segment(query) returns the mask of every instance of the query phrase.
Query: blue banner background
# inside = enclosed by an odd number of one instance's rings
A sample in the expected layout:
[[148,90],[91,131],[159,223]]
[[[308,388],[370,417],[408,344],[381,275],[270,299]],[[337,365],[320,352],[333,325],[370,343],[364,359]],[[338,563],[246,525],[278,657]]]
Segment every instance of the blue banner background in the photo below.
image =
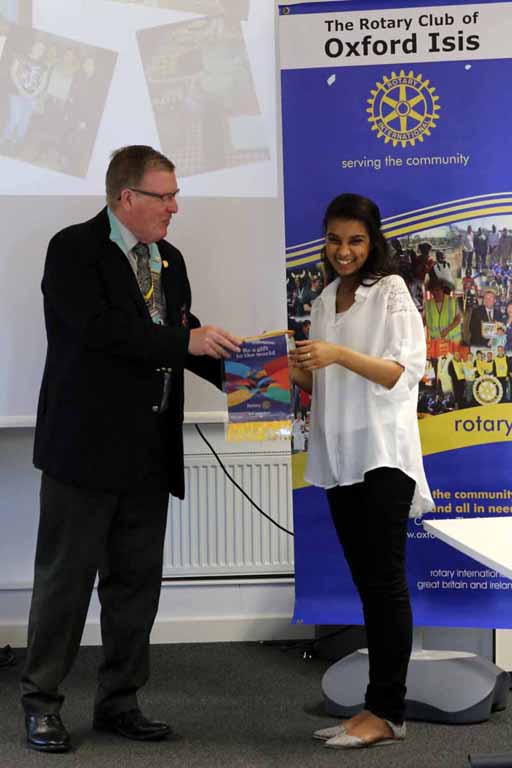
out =
[[[437,63],[399,62],[395,65],[335,66],[282,71],[283,156],[285,188],[286,239],[289,268],[306,269],[318,262],[322,233],[322,216],[329,201],[341,192],[357,192],[377,201],[383,217],[402,216],[427,206],[460,205],[460,201],[474,196],[482,207],[492,208],[493,219],[502,214],[503,199],[512,187],[510,169],[512,153],[512,101],[507,96],[512,70],[512,60],[469,60]],[[471,627],[512,627],[512,582],[499,576],[437,577],[432,573],[468,570],[488,574],[491,570],[427,534],[419,524],[409,522],[408,573],[416,625]],[[294,493],[296,584],[295,621],[319,624],[362,623],[360,604],[340,549],[322,490],[297,484]],[[440,102],[438,122],[424,141],[402,147],[377,138],[368,121],[368,100],[379,82],[403,71],[428,80]],[[439,452],[424,457],[431,489],[488,491],[508,489],[512,459],[512,444],[503,442],[453,449],[440,427]],[[395,2],[306,4],[289,8],[290,15],[339,11],[354,13],[363,9],[407,9]],[[454,156],[460,153],[471,156],[468,165],[385,168],[382,162],[387,155],[404,160],[426,156]],[[381,158],[382,170],[370,168],[342,169],[341,160]],[[486,515],[488,504],[479,500],[480,510],[476,516]],[[431,517],[456,517],[456,513],[437,513]],[[450,6],[441,2],[430,2],[428,6]],[[419,0],[407,8],[427,5]],[[479,411],[461,411],[475,416]],[[307,38],[296,44],[307,45]]]
[[[477,576],[469,578],[430,576],[431,571],[490,571],[485,566],[450,547],[424,531],[422,526],[411,520],[409,526],[407,549],[408,577],[412,600],[414,621],[416,625],[437,626],[508,628],[512,626],[512,582],[504,577],[482,578]],[[359,600],[344,558],[340,556],[340,548],[328,509],[325,493],[318,488],[310,487],[294,491],[294,501],[296,598],[294,621],[315,624],[363,624]],[[424,458],[427,476],[443,487],[451,488],[456,477],[465,491],[481,491],[482,463],[494,465],[493,478],[486,489],[499,491],[509,484],[512,447],[508,442],[449,451]],[[468,586],[460,588],[442,588],[442,581],[464,582]],[[421,588],[418,583],[439,581],[439,589]],[[503,588],[490,588],[490,583],[503,585]],[[489,584],[485,589],[470,584]],[[438,515],[427,515],[424,519],[442,517]],[[479,500],[480,505],[487,506],[486,502]],[[443,518],[456,516],[442,514]]]
[[[465,69],[466,62],[458,62],[388,66],[358,66],[282,71],[283,147],[285,187],[286,242],[288,247],[321,237],[322,216],[329,201],[344,190],[364,194],[378,202],[383,218],[444,201],[510,190],[512,186],[510,162],[512,155],[512,100],[505,97],[512,75],[512,65],[509,60],[472,62],[470,71]],[[412,147],[393,147],[371,132],[366,111],[367,101],[379,80],[403,69],[421,73],[435,88],[441,106],[438,123],[428,138]],[[389,168],[378,171],[368,168],[344,170],[340,165],[342,159],[390,156],[404,158],[426,155],[453,155],[460,153],[472,155],[468,167]],[[334,71],[338,77],[330,87],[326,80]]]

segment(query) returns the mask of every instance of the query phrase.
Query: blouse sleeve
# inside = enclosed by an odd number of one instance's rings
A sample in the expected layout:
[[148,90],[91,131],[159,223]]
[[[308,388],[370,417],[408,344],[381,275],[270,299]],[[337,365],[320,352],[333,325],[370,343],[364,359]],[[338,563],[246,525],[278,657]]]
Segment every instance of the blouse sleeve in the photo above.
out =
[[397,275],[393,275],[383,279],[381,288],[385,293],[384,349],[380,357],[397,362],[404,370],[391,390],[379,384],[374,384],[374,394],[379,395],[386,395],[398,400],[410,398],[410,391],[416,387],[424,374],[426,362],[426,345],[424,328],[420,314],[413,302],[407,287],[402,278]]

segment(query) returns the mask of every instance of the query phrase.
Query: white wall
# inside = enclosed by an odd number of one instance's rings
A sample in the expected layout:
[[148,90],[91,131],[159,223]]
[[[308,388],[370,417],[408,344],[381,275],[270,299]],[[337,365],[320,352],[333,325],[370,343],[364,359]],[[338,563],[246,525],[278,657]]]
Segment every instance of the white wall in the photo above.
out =
[[[159,612],[153,635],[153,642],[194,642],[210,640],[253,640],[309,636],[312,628],[291,626],[290,621],[293,610],[293,580],[289,578],[267,579],[244,579],[164,583]],[[39,472],[33,469],[31,461],[33,429],[0,429],[0,645],[24,645],[30,600],[38,516]],[[99,605],[94,594],[88,617],[84,643],[97,643],[99,639],[98,623]],[[222,425],[202,426],[208,437],[223,454],[238,451],[240,447],[224,444]],[[191,426],[186,426],[186,452],[204,453],[205,447]],[[261,448],[268,453],[272,447],[265,443]],[[272,448],[277,452],[283,450],[283,445]]]

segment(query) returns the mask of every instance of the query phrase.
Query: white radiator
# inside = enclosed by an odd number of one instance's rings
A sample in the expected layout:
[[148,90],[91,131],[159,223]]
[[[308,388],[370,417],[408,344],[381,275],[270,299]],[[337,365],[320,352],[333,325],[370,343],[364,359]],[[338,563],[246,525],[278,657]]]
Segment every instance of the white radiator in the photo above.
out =
[[[276,574],[288,574],[293,572],[293,537],[276,528],[257,511],[228,479],[214,457],[193,455],[185,457],[186,498],[183,502],[171,497],[164,560],[164,577],[258,576]],[[292,531],[291,464],[289,455],[230,455],[221,456],[228,472],[263,511],[285,528]]]

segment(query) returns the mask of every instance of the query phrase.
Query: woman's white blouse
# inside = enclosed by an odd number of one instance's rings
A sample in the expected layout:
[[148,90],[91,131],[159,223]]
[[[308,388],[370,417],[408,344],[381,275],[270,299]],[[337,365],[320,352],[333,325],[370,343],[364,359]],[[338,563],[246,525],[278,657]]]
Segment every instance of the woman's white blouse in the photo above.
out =
[[365,472],[380,467],[398,468],[416,481],[416,489],[411,508],[411,517],[433,510],[434,506],[424,472],[417,417],[418,384],[424,374],[426,357],[425,333],[420,315],[402,278],[391,274],[371,286],[359,286],[355,295],[355,302],[347,311],[336,317],[336,294],[339,278],[328,285],[312,305],[310,338],[342,345],[368,355],[396,361],[404,370],[394,387],[388,389],[336,364],[314,372],[308,463],[305,477],[308,482],[324,488],[357,483],[363,481]]

